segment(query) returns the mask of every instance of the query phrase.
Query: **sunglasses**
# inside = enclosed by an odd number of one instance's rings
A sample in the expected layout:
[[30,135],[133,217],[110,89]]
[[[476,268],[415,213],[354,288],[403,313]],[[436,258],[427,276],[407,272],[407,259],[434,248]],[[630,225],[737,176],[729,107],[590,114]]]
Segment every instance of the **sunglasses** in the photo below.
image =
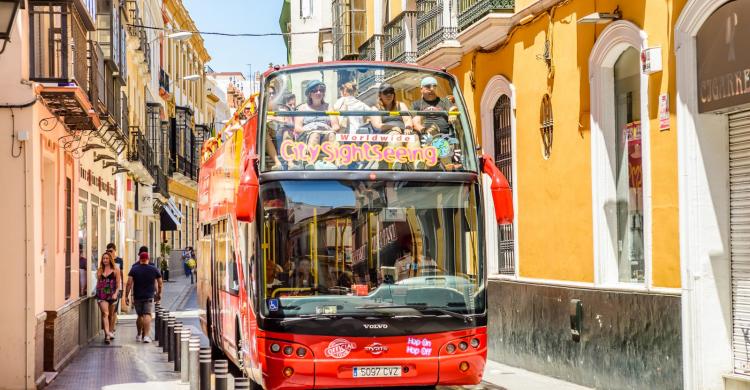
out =
[[326,90],[326,88],[316,88],[311,91],[311,93],[319,93],[317,92],[324,93]]

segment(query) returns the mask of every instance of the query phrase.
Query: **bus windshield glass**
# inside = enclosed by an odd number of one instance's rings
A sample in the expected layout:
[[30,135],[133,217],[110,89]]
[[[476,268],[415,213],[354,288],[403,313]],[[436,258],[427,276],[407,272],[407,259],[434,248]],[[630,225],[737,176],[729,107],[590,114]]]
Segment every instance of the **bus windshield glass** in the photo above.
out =
[[452,78],[441,72],[404,67],[370,64],[335,64],[309,68],[282,70],[272,73],[264,84],[262,142],[261,170],[326,170],[475,171],[474,151],[470,127],[459,89]]
[[262,311],[265,316],[279,318],[319,316],[352,316],[443,315],[464,316],[484,312],[484,272],[481,254],[477,203],[479,187],[477,183],[458,183],[310,180],[269,182],[261,186],[261,198],[263,206],[261,288]]

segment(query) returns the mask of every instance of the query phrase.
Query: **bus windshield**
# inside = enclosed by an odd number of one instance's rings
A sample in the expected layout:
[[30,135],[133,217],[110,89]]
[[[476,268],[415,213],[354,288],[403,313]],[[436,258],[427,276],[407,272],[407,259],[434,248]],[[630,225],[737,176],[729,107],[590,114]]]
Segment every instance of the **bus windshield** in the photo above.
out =
[[478,230],[478,184],[474,183],[322,181],[272,181],[261,186],[261,198],[263,206],[262,234],[263,262],[261,284],[262,311],[265,316],[279,318],[317,316],[469,315],[484,312],[484,273]]
[[365,64],[335,64],[307,68],[283,70],[272,73],[264,84],[262,128],[261,170],[398,170],[476,171],[470,127],[459,89],[452,78],[441,72],[389,65]]

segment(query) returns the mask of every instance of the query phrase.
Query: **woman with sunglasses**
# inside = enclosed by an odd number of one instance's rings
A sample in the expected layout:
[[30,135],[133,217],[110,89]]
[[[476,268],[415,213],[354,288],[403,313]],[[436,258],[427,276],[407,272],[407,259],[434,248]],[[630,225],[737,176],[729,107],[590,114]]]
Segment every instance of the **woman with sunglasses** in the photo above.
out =
[[[383,83],[379,88],[377,111],[385,111],[394,112],[399,111],[404,112],[408,112],[408,108],[406,104],[397,100],[394,87],[387,83]],[[381,123],[380,128],[381,132],[385,133],[404,134],[411,134],[412,130],[412,124],[411,117],[407,115],[397,116],[386,115],[380,118]]]
[[[374,125],[379,128],[382,133],[394,135],[410,135],[415,134],[414,140],[407,143],[407,148],[411,149],[420,147],[418,134],[413,129],[412,118],[408,115],[386,115],[378,118],[378,121],[373,121]],[[387,83],[383,83],[379,88],[377,110],[382,111],[408,113],[408,106],[403,102],[397,100],[394,87]],[[402,164],[397,162],[392,164],[391,169],[402,169]],[[394,147],[403,145],[403,142],[389,142],[389,146]],[[417,168],[415,161],[415,169]]]
[[[296,140],[307,143],[309,147],[319,145],[321,136],[325,136],[327,140],[333,141],[333,134],[339,130],[339,124],[336,117],[325,115],[312,115],[308,116],[299,116],[295,117],[294,132]],[[301,105],[297,111],[315,111],[322,112],[329,111],[329,105],[325,100],[326,86],[321,82],[317,80],[310,81],[305,89],[306,103]]]

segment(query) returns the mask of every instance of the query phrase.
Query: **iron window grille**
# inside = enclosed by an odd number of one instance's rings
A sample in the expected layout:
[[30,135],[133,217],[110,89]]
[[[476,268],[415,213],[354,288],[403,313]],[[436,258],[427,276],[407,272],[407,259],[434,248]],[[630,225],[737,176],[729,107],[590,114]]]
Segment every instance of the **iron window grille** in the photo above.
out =
[[553,140],[553,128],[554,122],[550,96],[546,93],[542,99],[540,110],[540,130],[542,145],[542,151],[544,159],[550,159]]

